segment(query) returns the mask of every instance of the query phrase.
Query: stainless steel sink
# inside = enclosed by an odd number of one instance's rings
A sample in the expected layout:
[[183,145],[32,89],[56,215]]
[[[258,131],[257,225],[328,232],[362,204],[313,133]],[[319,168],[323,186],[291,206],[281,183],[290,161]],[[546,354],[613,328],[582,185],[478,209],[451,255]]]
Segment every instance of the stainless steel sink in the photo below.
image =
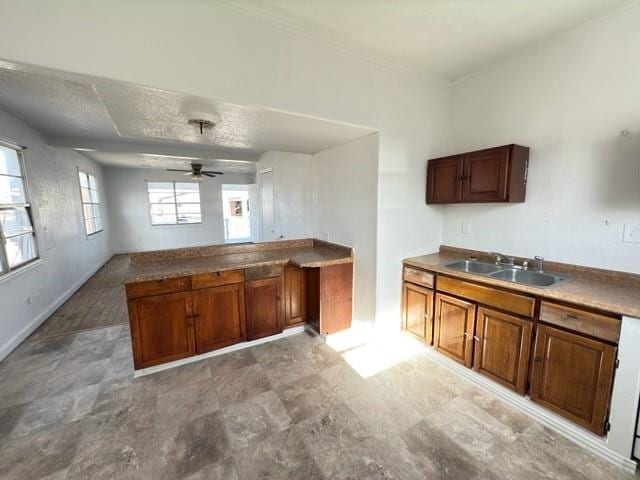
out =
[[463,272],[474,273],[496,279],[543,288],[552,287],[567,281],[569,279],[554,274],[525,269],[519,266],[508,265],[503,265],[473,260],[463,260],[445,265],[448,267]]
[[549,287],[565,281],[567,279],[551,274],[512,268],[507,268],[490,274],[491,277],[516,283],[525,284],[538,287]]
[[485,274],[489,274],[500,271],[501,267],[495,264],[482,262],[471,260],[464,260],[445,265],[448,267],[456,270],[473,273]]

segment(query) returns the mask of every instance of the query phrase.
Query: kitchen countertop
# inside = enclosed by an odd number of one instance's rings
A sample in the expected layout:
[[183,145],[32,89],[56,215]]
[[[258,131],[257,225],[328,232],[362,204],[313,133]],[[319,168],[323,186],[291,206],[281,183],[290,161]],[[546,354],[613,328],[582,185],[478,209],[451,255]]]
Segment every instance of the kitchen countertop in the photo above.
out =
[[589,274],[589,268],[581,267],[575,267],[575,271],[571,272],[565,264],[562,273],[554,271],[551,267],[544,269],[550,273],[558,273],[562,276],[570,278],[567,282],[549,288],[541,288],[510,282],[472,273],[462,272],[446,267],[446,265],[469,257],[470,254],[443,247],[439,253],[428,254],[404,259],[404,264],[447,275],[533,295],[541,298],[560,301],[617,314],[640,318],[640,288],[637,275],[620,272],[607,272],[607,279],[601,275]]
[[201,273],[213,272],[262,266],[291,264],[301,267],[320,267],[353,262],[353,251],[347,247],[331,248],[331,246],[317,245],[312,243],[306,246],[298,246],[256,251],[246,251],[239,253],[228,253],[212,255],[196,256],[185,258],[173,258],[169,255],[163,258],[131,263],[124,279],[124,284],[153,280],[172,278]]

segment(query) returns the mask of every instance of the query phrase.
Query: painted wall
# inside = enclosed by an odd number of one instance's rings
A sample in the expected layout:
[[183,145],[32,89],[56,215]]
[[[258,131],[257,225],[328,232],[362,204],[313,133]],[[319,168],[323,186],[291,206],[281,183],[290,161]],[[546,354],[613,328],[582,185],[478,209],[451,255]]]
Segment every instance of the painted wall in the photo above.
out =
[[204,179],[200,185],[202,224],[187,225],[152,226],[150,220],[146,181],[184,180],[183,174],[149,169],[119,168],[108,167],[104,169],[106,193],[110,207],[110,222],[112,227],[110,233],[111,245],[114,252],[122,253],[146,250],[178,248],[183,247],[224,243],[224,228],[222,206],[222,184],[245,184],[254,183],[253,175],[227,174],[221,177]]
[[274,186],[275,220],[275,239],[281,235],[284,239],[305,238],[313,235],[312,226],[312,213],[310,209],[313,191],[311,173],[312,155],[273,151],[268,151],[260,157],[257,167],[256,183],[260,192],[260,175],[263,170],[272,169]]
[[379,151],[379,134],[374,134],[315,154],[312,158],[312,176],[313,194],[311,210],[313,223],[314,236],[353,247],[355,251],[354,278],[354,327],[369,323],[375,314],[376,302],[375,294],[376,282],[376,245],[377,219],[376,210],[370,207],[376,202],[378,185],[377,167]]
[[[107,206],[103,195],[102,212],[105,219],[104,231],[89,238],[85,233],[77,170],[79,168],[96,176],[100,193],[104,194],[104,184],[101,166],[72,150],[51,148],[45,144],[39,134],[20,121],[0,111],[0,137],[12,143],[27,146],[25,154],[25,168],[28,181],[40,256],[43,261],[9,278],[0,278],[0,359],[2,359],[50,315],[101,266],[110,258],[111,252],[108,242],[109,226]],[[48,232],[46,243],[43,229],[46,225]]]
[[[255,105],[372,127],[379,131],[378,200],[367,205],[367,209],[378,209],[376,266],[377,274],[377,314],[397,326],[400,301],[400,262],[403,257],[435,250],[441,242],[442,211],[426,206],[424,200],[425,159],[444,152],[448,131],[449,86],[440,82],[416,78],[279,28],[269,20],[242,13],[233,8],[232,2],[190,2],[187,9],[182,2],[159,1],[150,9],[148,3],[117,0],[104,4],[77,1],[57,2],[15,2],[0,0],[4,23],[0,36],[0,58],[123,80],[248,105]],[[193,42],[193,32],[215,32],[216,48],[197,48]],[[118,35],[113,36],[113,25],[118,25]]]
[[[513,205],[444,206],[444,243],[458,246],[502,251],[524,256],[540,255],[554,260],[640,273],[640,243],[623,243],[623,223],[640,223],[640,71],[637,64],[640,56],[640,7],[589,24],[536,51],[456,85],[453,91],[450,153],[503,144],[517,143],[531,147],[531,152],[526,203]],[[472,234],[466,235],[460,232],[463,221],[472,221]],[[621,136],[621,130],[629,130],[629,136]]]

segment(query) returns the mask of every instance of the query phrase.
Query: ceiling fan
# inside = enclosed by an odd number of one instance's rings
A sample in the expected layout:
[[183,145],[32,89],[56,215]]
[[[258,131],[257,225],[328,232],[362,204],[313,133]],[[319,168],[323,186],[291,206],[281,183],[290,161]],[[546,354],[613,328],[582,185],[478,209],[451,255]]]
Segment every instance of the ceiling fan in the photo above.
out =
[[188,172],[183,175],[191,177],[194,181],[202,181],[205,175],[206,177],[214,178],[219,175],[224,175],[224,172],[214,171],[202,171],[203,164],[193,163],[191,165],[191,170],[171,169],[167,169],[167,171],[172,172]]

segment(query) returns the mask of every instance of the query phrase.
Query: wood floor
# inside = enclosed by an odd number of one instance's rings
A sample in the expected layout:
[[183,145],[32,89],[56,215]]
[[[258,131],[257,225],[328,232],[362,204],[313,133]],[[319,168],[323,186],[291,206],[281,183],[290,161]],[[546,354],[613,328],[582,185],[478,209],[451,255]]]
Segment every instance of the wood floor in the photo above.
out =
[[122,281],[129,264],[129,255],[117,255],[112,258],[48,319],[32,334],[29,340],[42,339],[105,327],[127,323],[126,299]]

